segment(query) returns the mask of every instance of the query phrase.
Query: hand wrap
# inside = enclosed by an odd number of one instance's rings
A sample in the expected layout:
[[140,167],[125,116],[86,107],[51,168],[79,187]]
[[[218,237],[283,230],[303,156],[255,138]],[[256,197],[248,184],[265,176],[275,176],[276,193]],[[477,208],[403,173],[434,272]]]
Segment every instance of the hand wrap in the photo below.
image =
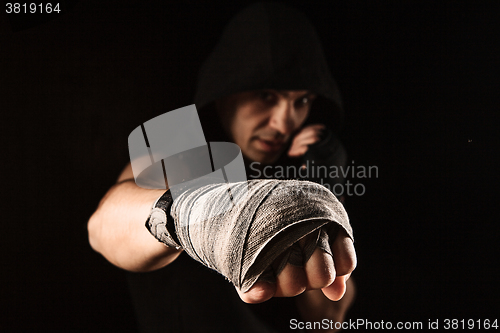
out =
[[[193,258],[222,274],[236,286],[244,292],[248,291],[259,278],[268,280],[279,274],[287,263],[300,266],[306,262],[318,246],[331,255],[330,245],[341,226],[352,239],[352,230],[349,224],[348,217],[342,205],[331,192],[322,186],[308,181],[284,180],[252,180],[247,182],[210,184],[200,187],[189,188],[168,205],[168,196],[165,205],[165,195],[159,199],[146,224],[151,233],[159,240],[170,246],[181,247]],[[313,234],[302,249],[298,246],[297,241],[309,234]],[[276,269],[272,270],[272,264],[281,255],[283,255]]]

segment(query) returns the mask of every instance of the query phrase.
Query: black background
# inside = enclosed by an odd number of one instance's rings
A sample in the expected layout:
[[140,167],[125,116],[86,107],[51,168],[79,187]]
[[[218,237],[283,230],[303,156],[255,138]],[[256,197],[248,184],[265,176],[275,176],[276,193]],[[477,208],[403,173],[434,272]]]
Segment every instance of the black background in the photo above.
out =
[[[498,132],[500,43],[499,2],[489,1],[382,2],[292,1],[292,5],[304,12],[315,24],[333,73],[340,86],[346,109],[346,124],[341,136],[355,165],[378,166],[379,178],[359,180],[366,186],[366,194],[347,198],[346,206],[355,230],[358,265],[354,275],[359,294],[348,318],[391,321],[499,318],[498,221]],[[249,2],[82,1],[68,4],[62,13],[45,22],[25,15],[0,14],[0,100],[2,144],[2,182],[1,299],[0,326],[3,332],[48,329],[56,331],[137,331],[124,273],[89,248],[85,223],[128,160],[127,136],[135,127],[154,116],[192,103],[197,72],[229,19]]]

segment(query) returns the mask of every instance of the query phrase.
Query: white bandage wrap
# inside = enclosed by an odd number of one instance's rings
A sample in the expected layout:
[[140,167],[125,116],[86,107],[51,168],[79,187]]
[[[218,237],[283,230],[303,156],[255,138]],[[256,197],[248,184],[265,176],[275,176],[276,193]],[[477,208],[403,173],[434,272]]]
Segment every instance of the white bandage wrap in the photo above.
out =
[[[247,182],[210,184],[205,186],[188,189],[173,201],[170,213],[174,220],[177,237],[183,249],[193,258],[222,274],[245,293],[260,279],[268,280],[277,275],[287,262],[297,266],[303,264],[309,259],[317,245],[331,255],[330,242],[334,240],[339,227],[343,228],[352,239],[353,237],[347,214],[342,205],[331,192],[324,187],[313,182],[292,180],[252,180]],[[297,241],[309,234],[308,241],[302,248],[298,246]],[[277,269],[272,270],[272,263],[283,254]]]

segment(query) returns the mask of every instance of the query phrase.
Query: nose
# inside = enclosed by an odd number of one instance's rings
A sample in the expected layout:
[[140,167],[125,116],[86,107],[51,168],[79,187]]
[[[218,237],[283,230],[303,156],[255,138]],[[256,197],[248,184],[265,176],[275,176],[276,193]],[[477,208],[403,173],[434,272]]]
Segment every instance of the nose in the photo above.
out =
[[273,108],[271,114],[269,122],[270,127],[282,134],[286,136],[291,134],[293,132],[295,125],[294,117],[293,116],[295,112],[293,102],[287,101],[281,101]]

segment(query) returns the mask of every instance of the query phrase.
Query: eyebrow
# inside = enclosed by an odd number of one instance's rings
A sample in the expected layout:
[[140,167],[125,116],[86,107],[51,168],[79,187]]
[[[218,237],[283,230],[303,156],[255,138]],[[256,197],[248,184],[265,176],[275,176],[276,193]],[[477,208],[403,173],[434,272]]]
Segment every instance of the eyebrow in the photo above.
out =
[[[307,97],[312,97],[313,99],[317,95],[310,91],[306,91],[304,94],[300,95],[297,99]],[[277,90],[277,92],[285,97],[289,97],[289,91],[285,90]]]

